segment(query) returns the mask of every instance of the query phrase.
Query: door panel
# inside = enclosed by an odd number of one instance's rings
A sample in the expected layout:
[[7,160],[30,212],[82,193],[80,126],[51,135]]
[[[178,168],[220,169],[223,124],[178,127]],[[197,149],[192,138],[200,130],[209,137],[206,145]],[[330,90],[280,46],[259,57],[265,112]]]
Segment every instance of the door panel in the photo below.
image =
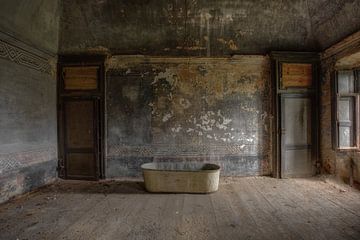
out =
[[93,148],[94,144],[94,120],[93,122],[94,114],[94,104],[92,100],[88,101],[68,101],[65,106],[66,124],[66,140],[68,148]]
[[67,175],[70,177],[78,178],[89,177],[95,177],[96,171],[96,157],[94,153],[68,153],[66,158],[67,168]]
[[281,176],[285,178],[288,177],[299,177],[312,176],[314,173],[314,169],[312,155],[312,129],[311,125],[312,119],[312,100],[309,96],[298,94],[294,95],[286,94],[281,95],[281,167]]
[[287,177],[306,176],[311,176],[312,174],[312,166],[311,149],[287,149],[283,152],[285,152],[283,166],[283,171],[282,175],[285,179]]
[[289,146],[294,145],[307,145],[311,144],[311,113],[310,98],[301,98],[289,97],[284,99],[283,103],[284,113],[284,123],[283,125],[286,130],[286,134],[284,136],[285,140],[285,144]]
[[96,90],[98,87],[98,73],[99,67],[95,66],[89,67],[91,66],[85,66],[81,67],[77,66],[75,67],[64,67],[63,70],[64,90]]
[[98,103],[96,99],[73,99],[72,98],[64,100],[64,112],[65,146],[65,154],[66,176],[67,178],[80,179],[97,179],[98,175],[98,146],[99,148],[98,139],[98,128],[99,124],[98,107]]

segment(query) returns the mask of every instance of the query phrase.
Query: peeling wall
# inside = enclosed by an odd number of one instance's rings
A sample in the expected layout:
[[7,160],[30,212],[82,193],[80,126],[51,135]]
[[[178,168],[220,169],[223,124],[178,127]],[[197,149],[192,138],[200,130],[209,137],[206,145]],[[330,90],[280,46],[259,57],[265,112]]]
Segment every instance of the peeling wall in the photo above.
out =
[[258,56],[240,56],[232,59],[182,58],[164,58],[128,57],[114,56],[109,60],[107,74],[107,177],[132,176],[140,174],[139,167],[143,162],[158,161],[203,161],[221,164],[223,175],[234,175],[238,176],[253,175],[266,175],[271,173],[270,120],[270,103],[271,105],[269,62],[268,57]]
[[109,51],[115,54],[137,54],[169,56],[228,56],[234,54],[262,54],[267,53],[271,50],[300,51],[320,51],[359,29],[360,25],[360,0],[290,0],[285,1],[273,0],[178,0],[135,0],[129,1],[107,0],[63,0],[60,53],[75,53],[91,51]]
[[323,169],[326,173],[334,174],[344,181],[348,183],[351,173],[351,158],[354,163],[354,180],[360,183],[360,152],[344,151],[339,151],[334,149],[332,143],[333,136],[332,135],[332,101],[331,99],[332,95],[331,82],[337,70],[351,69],[360,67],[360,59],[359,55],[360,49],[360,31],[330,48],[323,53],[322,66],[321,97],[320,131],[320,152],[322,161]]

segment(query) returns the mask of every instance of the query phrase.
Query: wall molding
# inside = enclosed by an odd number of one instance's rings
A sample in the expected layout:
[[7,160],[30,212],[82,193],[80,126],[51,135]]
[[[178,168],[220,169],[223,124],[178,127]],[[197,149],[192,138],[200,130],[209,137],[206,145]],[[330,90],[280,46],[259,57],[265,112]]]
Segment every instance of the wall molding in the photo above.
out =
[[55,74],[55,66],[56,58],[53,56],[45,53],[28,45],[9,35],[0,31],[0,58],[4,59],[40,72],[51,75]]
[[269,65],[269,57],[266,55],[235,55],[231,57],[166,57],[138,55],[113,55],[106,60],[105,65],[107,70],[126,68],[139,64],[143,65],[152,64],[187,64],[191,65],[202,64],[225,64],[223,63],[232,64],[244,64],[258,66]]

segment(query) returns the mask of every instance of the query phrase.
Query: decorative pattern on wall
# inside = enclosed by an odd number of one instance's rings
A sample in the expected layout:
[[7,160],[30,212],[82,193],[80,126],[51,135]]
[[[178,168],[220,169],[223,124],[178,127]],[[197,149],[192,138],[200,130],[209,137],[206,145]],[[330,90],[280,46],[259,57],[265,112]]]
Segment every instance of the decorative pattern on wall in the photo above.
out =
[[30,68],[47,74],[51,74],[52,67],[49,60],[50,59],[46,59],[39,56],[14,45],[8,43],[0,39],[0,56],[1,58],[9,60],[13,62]]
[[200,156],[204,155],[217,156],[256,156],[258,152],[264,151],[267,149],[259,149],[261,146],[232,144],[226,145],[181,145],[173,146],[158,144],[142,146],[109,146],[108,157],[120,156],[125,157],[129,157],[133,156],[138,157],[155,157],[176,156],[181,157]]
[[56,159],[57,155],[56,148],[55,146],[48,146],[50,147],[45,147],[40,149],[25,151],[26,152],[21,152],[5,154],[0,154],[0,174],[4,174],[4,173],[13,171],[13,170],[22,168],[36,163],[45,162],[51,160]]

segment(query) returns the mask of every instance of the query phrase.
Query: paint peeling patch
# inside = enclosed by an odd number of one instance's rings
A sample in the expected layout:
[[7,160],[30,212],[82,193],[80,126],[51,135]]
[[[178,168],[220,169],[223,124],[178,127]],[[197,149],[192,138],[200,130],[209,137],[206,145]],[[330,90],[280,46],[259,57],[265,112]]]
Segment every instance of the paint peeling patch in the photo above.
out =
[[173,87],[177,80],[177,75],[173,73],[170,69],[166,69],[165,72],[161,72],[156,75],[153,82],[151,83],[152,85],[157,83],[160,80],[165,80]]
[[188,128],[186,132],[188,132],[186,133],[194,132],[194,129],[190,128]]
[[200,64],[197,68],[197,69],[202,76],[204,76],[208,73],[205,66],[201,65]]
[[182,129],[182,127],[180,126],[175,127],[171,128],[171,131],[175,133],[179,133]]
[[190,101],[186,99],[182,98],[181,97],[179,101],[180,105],[185,109],[188,109],[191,105]]
[[245,111],[250,112],[259,113],[259,112],[256,108],[245,106],[241,106],[241,109]]
[[173,115],[173,112],[169,113],[164,114],[163,118],[162,119],[163,122],[167,122]]
[[230,143],[235,139],[235,135],[230,132],[224,132],[224,130],[229,129],[229,126],[232,121],[232,119],[225,117],[221,112],[221,110],[216,111],[218,112],[210,111],[205,112],[198,117],[190,116],[190,118],[185,121],[189,126],[183,130],[176,125],[172,129],[172,133],[179,133],[186,134],[190,136],[203,136],[208,139]]
[[218,110],[217,114],[218,118],[219,116],[221,120],[216,123],[216,126],[217,128],[226,130],[228,127],[227,125],[232,122],[232,119],[226,118],[222,115],[220,110]]
[[217,41],[225,46],[231,50],[235,51],[239,49],[235,42],[232,40],[228,40],[228,41],[222,38],[218,38]]
[[205,131],[209,131],[213,130],[213,127],[216,122],[216,120],[211,118],[215,115],[214,112],[210,111],[209,111],[207,113],[201,116],[200,117],[201,122],[195,125]]

